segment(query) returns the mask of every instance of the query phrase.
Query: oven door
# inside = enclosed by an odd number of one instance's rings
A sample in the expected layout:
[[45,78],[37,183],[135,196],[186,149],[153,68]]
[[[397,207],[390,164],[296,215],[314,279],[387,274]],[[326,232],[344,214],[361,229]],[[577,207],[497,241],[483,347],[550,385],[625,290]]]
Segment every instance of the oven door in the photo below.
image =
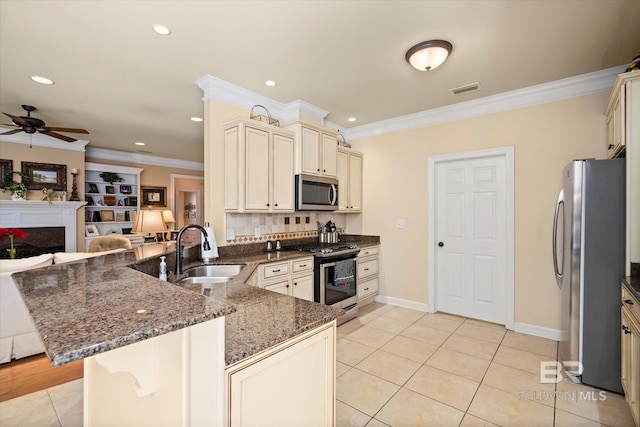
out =
[[338,308],[346,308],[357,303],[357,297],[355,271],[356,266],[355,261],[355,256],[350,258],[320,263],[319,282],[320,298],[320,302]]

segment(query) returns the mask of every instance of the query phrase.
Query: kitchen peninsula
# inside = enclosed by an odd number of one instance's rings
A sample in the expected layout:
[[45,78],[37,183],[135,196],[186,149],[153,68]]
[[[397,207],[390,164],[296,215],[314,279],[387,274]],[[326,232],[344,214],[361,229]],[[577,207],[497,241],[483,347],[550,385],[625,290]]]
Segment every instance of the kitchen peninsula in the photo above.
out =
[[[203,296],[200,290],[160,281],[155,274],[159,260],[157,254],[145,259],[132,250],[18,273],[13,276],[33,319],[53,366],[84,358],[84,426],[126,423],[132,425],[235,425],[250,422],[252,416],[261,419],[303,416],[320,426],[334,424],[335,318],[340,312],[329,307],[251,286],[257,266],[263,263],[300,257],[296,252],[223,255],[216,263],[241,263],[245,266],[233,280],[213,286],[210,296]],[[288,408],[300,405],[298,410],[285,412],[271,406],[267,412],[264,406],[277,401]],[[199,262],[187,252],[185,269]],[[281,425],[297,423],[295,418],[287,418]],[[286,391],[287,401],[282,403],[282,392]]]

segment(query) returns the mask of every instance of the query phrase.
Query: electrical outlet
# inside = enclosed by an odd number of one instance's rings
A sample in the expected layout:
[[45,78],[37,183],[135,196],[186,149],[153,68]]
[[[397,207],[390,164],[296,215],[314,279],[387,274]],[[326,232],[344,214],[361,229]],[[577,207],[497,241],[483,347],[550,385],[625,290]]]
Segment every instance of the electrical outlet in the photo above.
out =
[[226,240],[229,241],[234,240],[235,238],[235,229],[231,228],[227,228],[229,229],[226,229]]
[[399,229],[403,229],[407,226],[406,225],[405,219],[397,219],[396,222],[396,227]]
[[254,232],[254,237],[258,238],[259,237],[261,236],[261,231],[259,226],[257,227],[255,227]]

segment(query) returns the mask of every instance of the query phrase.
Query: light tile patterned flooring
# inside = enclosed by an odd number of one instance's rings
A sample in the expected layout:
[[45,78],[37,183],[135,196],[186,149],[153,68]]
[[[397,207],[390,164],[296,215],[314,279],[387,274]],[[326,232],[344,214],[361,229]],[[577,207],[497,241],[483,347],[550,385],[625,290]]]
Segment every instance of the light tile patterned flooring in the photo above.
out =
[[[595,426],[602,425],[620,427],[633,425],[630,412],[622,396],[566,381],[557,384],[541,384],[539,378],[540,361],[557,359],[557,342],[508,331],[504,327],[445,314],[427,314],[414,310],[376,303],[360,308],[360,317],[338,327],[337,352],[337,426],[383,426],[406,427],[439,425],[448,426]],[[42,427],[74,427],[82,425],[82,379],[0,403],[0,427]]]

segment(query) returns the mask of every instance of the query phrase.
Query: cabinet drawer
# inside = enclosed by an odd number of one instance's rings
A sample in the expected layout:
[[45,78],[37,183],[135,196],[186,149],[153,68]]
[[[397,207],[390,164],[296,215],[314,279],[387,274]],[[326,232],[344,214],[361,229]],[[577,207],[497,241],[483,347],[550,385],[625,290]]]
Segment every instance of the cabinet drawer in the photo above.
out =
[[359,261],[357,265],[357,272],[358,276],[357,276],[359,280],[370,276],[378,274],[378,260],[376,259],[366,261]]
[[369,256],[377,256],[379,253],[379,246],[372,246],[374,247],[370,247],[362,248],[359,254],[358,253],[358,258],[361,258]]
[[298,259],[291,261],[292,265],[292,272],[294,273],[306,271],[312,271],[314,267],[313,258],[309,257],[310,258]]
[[635,317],[636,322],[640,322],[640,304],[625,287],[623,284],[622,289],[622,305],[627,308],[632,316]]
[[358,282],[357,287],[358,299],[362,299],[375,294],[379,293],[379,279],[377,277],[366,280]]
[[284,262],[282,263],[268,264],[262,267],[263,271],[262,279],[266,279],[290,274],[289,273],[289,262]]

